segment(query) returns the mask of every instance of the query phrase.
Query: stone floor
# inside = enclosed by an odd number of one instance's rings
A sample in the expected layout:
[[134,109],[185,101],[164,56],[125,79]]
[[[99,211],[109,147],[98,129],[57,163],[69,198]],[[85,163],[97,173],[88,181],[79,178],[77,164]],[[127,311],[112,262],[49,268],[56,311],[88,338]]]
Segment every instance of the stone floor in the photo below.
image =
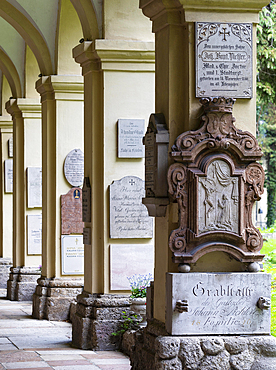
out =
[[[71,347],[71,324],[66,322],[52,322],[44,320],[36,320],[31,317],[32,306],[30,302],[20,302],[10,301],[3,297],[0,297],[0,369],[21,370],[44,370],[48,369],[63,370],[130,370],[130,365],[129,358],[120,352],[106,351],[92,351],[75,349]],[[0,291],[0,295],[4,293]]]

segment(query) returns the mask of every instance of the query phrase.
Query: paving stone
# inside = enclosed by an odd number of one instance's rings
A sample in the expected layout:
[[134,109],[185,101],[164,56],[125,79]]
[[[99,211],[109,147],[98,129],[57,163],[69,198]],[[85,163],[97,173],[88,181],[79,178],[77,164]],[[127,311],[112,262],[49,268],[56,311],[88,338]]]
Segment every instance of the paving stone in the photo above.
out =
[[40,361],[36,361],[38,362],[25,362],[23,363],[17,362],[3,363],[4,367],[7,369],[26,369],[30,368],[34,369],[41,368],[49,368],[49,366],[47,363]]
[[99,370],[99,367],[95,366],[97,365],[90,364],[90,365],[85,366],[87,365],[78,366],[80,365],[66,366],[59,366],[53,368],[56,370]]

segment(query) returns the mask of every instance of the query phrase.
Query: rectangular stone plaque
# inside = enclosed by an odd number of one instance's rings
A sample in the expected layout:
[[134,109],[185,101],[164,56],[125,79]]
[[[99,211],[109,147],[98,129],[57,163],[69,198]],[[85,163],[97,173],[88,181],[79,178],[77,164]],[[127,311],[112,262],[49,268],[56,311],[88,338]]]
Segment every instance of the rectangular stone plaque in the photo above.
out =
[[84,254],[83,235],[61,235],[62,243],[62,275],[82,275],[84,272]]
[[146,206],[142,204],[142,198],[145,196],[144,181],[138,177],[132,176],[127,176],[117,181],[114,181],[110,186],[110,238],[153,238],[153,219],[148,216],[148,212]]
[[41,214],[39,215],[27,215],[27,225],[28,245],[28,254],[36,254],[40,255],[42,252],[42,216]]
[[85,222],[91,222],[91,187],[89,177],[85,177],[84,180],[82,192],[82,221]]
[[61,195],[61,233],[69,235],[70,234],[82,234],[84,225],[82,221],[82,188],[75,188],[70,189],[67,194]]
[[210,97],[219,96],[239,98],[252,98],[252,78],[253,74],[252,55],[252,24],[246,23],[209,23],[197,22],[195,31],[196,39],[195,43],[196,47],[196,97]]
[[27,188],[28,204],[28,208],[41,208],[42,206],[42,167],[28,167],[27,170]]
[[145,156],[145,152],[144,147],[142,142],[145,129],[145,121],[142,119],[118,119],[118,158],[142,158]]
[[110,290],[130,290],[130,286],[127,277],[130,277],[136,274],[148,275],[150,272],[153,276],[154,264],[154,249],[153,245],[137,244],[114,244],[110,246]]
[[13,191],[13,159],[8,159],[4,161],[5,185],[5,192],[8,193],[12,193]]
[[91,245],[91,228],[83,228],[83,244],[87,245]]
[[8,140],[8,154],[9,158],[12,158],[13,156],[13,137],[9,137],[11,138]]
[[[195,335],[218,334],[227,335],[232,334],[236,335],[241,334],[270,334],[270,309],[266,310],[262,310],[256,306],[260,297],[266,297],[270,299],[270,292],[271,274],[262,273],[167,273],[166,300],[167,298],[166,319],[166,328],[171,335]],[[176,309],[176,302],[186,300],[188,305],[188,312],[179,313]]]

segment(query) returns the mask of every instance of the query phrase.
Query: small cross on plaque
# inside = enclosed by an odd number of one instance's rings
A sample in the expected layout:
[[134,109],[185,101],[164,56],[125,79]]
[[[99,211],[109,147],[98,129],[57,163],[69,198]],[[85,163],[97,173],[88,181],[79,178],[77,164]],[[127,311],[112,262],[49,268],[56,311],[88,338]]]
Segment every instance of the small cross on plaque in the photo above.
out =
[[78,243],[79,239],[77,237],[75,240],[76,246]]
[[130,185],[134,185],[135,183],[135,182],[132,178],[129,182]]
[[230,36],[230,32],[228,32],[230,31],[226,32],[226,28],[225,27],[221,28],[223,29],[223,33],[221,30],[219,33],[219,34],[224,36],[222,40],[223,41],[227,41],[226,36],[226,35]]

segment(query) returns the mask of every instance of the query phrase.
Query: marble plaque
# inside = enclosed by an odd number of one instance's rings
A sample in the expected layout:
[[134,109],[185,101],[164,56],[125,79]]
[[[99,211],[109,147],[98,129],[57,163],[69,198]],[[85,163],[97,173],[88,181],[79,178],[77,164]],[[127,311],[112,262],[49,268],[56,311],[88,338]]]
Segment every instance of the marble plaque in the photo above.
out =
[[110,290],[130,290],[130,286],[127,277],[130,277],[136,274],[148,275],[150,272],[153,276],[154,264],[154,249],[153,245],[137,244],[114,244],[110,246]]
[[239,98],[252,98],[252,78],[253,74],[252,55],[252,24],[246,23],[208,23],[196,22],[196,39],[196,97],[212,97],[219,96]]
[[138,177],[132,176],[127,176],[119,180],[113,182],[110,186],[110,238],[153,238],[153,219],[148,216],[148,212],[146,206],[142,204],[142,198],[145,196],[144,181]]
[[84,180],[82,192],[82,221],[85,222],[91,222],[91,187],[89,177],[85,177]]
[[91,228],[83,228],[83,244],[87,245],[91,245]]
[[40,255],[42,252],[42,216],[41,214],[39,215],[27,215],[27,221],[28,253],[29,255],[32,254]]
[[28,167],[27,170],[27,188],[28,204],[28,208],[31,208],[42,207],[42,167]]
[[74,187],[78,187],[82,185],[83,184],[84,174],[84,156],[83,152],[79,149],[74,149],[67,155],[65,160],[64,167],[64,172],[66,179],[70,185]]
[[239,234],[239,202],[240,198],[238,177],[231,176],[229,164],[222,160],[214,160],[209,166],[207,170],[207,177],[201,177],[199,180],[198,203],[199,207],[198,210],[199,234],[211,231],[218,231],[223,230]]
[[84,254],[83,235],[62,235],[61,240],[62,238],[62,275],[82,275],[84,272]]
[[9,158],[12,158],[13,156],[13,137],[11,137],[8,141],[8,154]]
[[12,193],[13,191],[13,159],[8,159],[4,161],[5,185],[5,192],[8,193]]
[[145,121],[142,119],[118,119],[118,158],[144,158],[145,154],[144,146],[142,142],[145,129]]
[[73,234],[82,234],[83,230],[82,213],[82,188],[73,188],[66,194],[61,196],[61,233],[66,235]]
[[[260,297],[270,298],[270,292],[271,274],[262,273],[167,273],[166,300],[167,298],[166,317],[166,328],[170,335],[209,335],[219,334],[223,335],[256,334],[270,334],[270,309],[261,309],[256,305]],[[179,311],[179,302],[188,312],[183,312]]]

